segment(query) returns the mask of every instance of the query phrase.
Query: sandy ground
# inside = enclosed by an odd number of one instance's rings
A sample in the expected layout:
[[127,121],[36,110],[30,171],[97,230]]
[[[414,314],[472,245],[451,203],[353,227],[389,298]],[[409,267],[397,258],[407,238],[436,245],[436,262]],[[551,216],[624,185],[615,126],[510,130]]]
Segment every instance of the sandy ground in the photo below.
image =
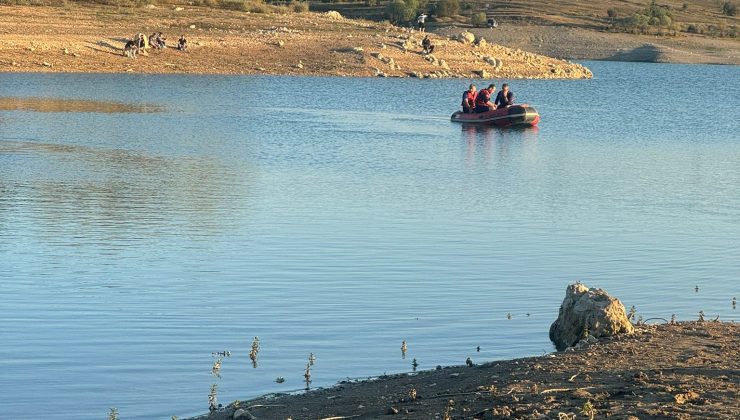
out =
[[[317,13],[261,14],[188,7],[177,11],[173,7],[145,8],[119,8],[102,6],[34,7],[0,6],[0,71],[25,72],[123,72],[314,75],[411,77],[448,77],[471,78],[485,70],[485,78],[589,78],[592,73],[580,65],[495,45],[476,46],[432,35],[436,48],[432,57],[422,55],[419,34],[381,23],[353,20]],[[135,59],[123,57],[124,42],[139,32],[148,35],[161,30],[173,47],[180,34],[186,34],[191,50],[183,53],[173,48],[151,50]]]
[[[491,42],[550,56],[572,60],[604,60],[701,64],[740,64],[740,40],[727,38],[714,38],[702,35],[658,36],[607,32],[575,27],[534,25],[524,24],[516,25],[502,24],[497,29],[478,28],[471,31]],[[445,28],[440,33],[454,33],[459,29]]]
[[199,420],[230,420],[240,407],[241,419],[340,419],[361,418],[440,419],[543,418],[562,419],[614,417],[620,419],[649,418],[668,418],[675,419],[708,418],[737,419],[740,407],[740,324],[713,322],[688,322],[670,325],[637,327],[637,334],[600,340],[581,349],[525,359],[479,364],[473,358],[471,366],[451,367],[411,374],[383,377],[371,381],[343,382],[332,388],[311,391],[298,395],[273,395],[249,401],[238,402],[211,414],[200,416]]

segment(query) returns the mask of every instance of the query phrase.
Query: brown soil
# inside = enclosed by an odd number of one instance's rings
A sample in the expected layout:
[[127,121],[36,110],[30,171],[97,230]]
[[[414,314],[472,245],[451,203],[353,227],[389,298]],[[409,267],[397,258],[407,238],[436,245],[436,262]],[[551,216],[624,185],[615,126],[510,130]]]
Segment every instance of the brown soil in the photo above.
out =
[[637,334],[601,340],[584,348],[537,357],[467,366],[443,368],[412,374],[405,374],[358,382],[343,382],[332,388],[312,391],[298,395],[274,395],[233,404],[217,412],[196,418],[212,420],[232,419],[238,407],[244,410],[242,419],[328,419],[363,418],[444,419],[529,418],[589,418],[589,403],[595,418],[737,418],[740,408],[740,325],[732,323],[706,322],[691,322],[671,325],[637,327]]
[[[426,60],[421,51],[419,34],[381,23],[346,19],[318,13],[262,14],[184,6],[184,10],[175,10],[174,5],[151,8],[121,8],[101,6],[32,7],[0,6],[0,71],[29,72],[126,72],[323,75],[409,77],[475,77],[474,71],[486,70],[490,77],[509,78],[586,78],[592,74],[580,65],[494,45],[475,46],[432,35],[436,60]],[[162,30],[172,46],[183,32],[190,42],[190,52],[183,53],[173,48],[148,51],[148,55],[132,59],[123,56],[124,41],[140,32],[147,35]],[[491,65],[491,56],[503,63],[498,70]]]
[[[700,35],[661,36],[615,33],[575,27],[520,24],[514,25],[502,24],[497,29],[477,28],[470,31],[490,42],[514,48],[521,48],[535,53],[572,60],[602,60],[702,64],[740,64],[740,39],[716,38]],[[441,35],[456,30],[442,29]]]

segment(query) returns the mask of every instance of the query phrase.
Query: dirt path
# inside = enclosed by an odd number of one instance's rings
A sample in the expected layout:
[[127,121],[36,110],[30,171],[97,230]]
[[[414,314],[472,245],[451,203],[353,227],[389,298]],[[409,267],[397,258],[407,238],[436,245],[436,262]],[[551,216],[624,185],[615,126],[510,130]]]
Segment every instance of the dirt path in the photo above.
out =
[[289,419],[400,418],[404,419],[587,418],[591,412],[597,418],[713,418],[736,419],[740,409],[740,324],[709,322],[690,322],[671,325],[637,327],[636,335],[604,340],[581,349],[537,357],[467,366],[443,368],[437,370],[379,378],[373,381],[343,382],[332,388],[313,391],[298,395],[276,395],[238,403],[197,419],[220,420],[236,418],[249,419]]
[[[421,54],[421,35],[382,23],[345,19],[334,14],[302,13],[279,14],[249,13],[193,7],[121,8],[102,6],[32,7],[0,6],[0,71],[23,72],[110,72],[322,75],[354,76],[419,77],[437,78],[442,77],[474,78],[485,72],[483,78],[590,78],[592,73],[580,65],[495,45],[477,46],[431,35],[436,48],[432,56]],[[172,46],[181,33],[189,39],[190,51],[183,53],[173,48],[151,50],[135,59],[123,57],[124,42],[139,32],[148,35],[156,31],[163,31]]]

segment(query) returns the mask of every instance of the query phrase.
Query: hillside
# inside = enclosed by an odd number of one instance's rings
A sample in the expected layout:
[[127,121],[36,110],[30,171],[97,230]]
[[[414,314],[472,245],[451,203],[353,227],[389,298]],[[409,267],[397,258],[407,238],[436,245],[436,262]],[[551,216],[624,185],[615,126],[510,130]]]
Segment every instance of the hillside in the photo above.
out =
[[[433,55],[422,54],[419,34],[384,23],[344,18],[336,13],[295,13],[282,9],[265,9],[258,13],[205,7],[168,5],[143,7],[119,7],[69,4],[63,7],[0,6],[0,71],[191,73],[318,75],[447,78],[590,78],[592,73],[581,65],[487,43],[477,45],[435,35],[430,36],[436,47]],[[168,48],[158,50],[152,49],[134,59],[123,56],[124,43],[138,33],[151,34],[161,30],[168,39]],[[189,51],[182,52],[172,48],[181,33],[189,40]]]

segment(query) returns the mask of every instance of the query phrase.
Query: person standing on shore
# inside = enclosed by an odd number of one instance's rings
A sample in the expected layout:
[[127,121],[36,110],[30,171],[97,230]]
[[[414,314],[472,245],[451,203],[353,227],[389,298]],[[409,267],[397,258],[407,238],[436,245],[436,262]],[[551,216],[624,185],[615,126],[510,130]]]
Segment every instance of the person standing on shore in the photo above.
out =
[[490,84],[487,88],[481,89],[478,93],[475,100],[475,112],[477,113],[490,111],[496,109],[496,105],[491,102],[491,97],[495,91],[495,84]]
[[502,86],[502,90],[497,95],[494,103],[498,108],[510,106],[514,104],[514,97],[513,92],[509,91],[509,86],[505,82]]
[[427,17],[427,15],[423,13],[417,17],[417,21],[418,29],[420,32],[424,32],[425,30],[425,21]]
[[469,89],[463,92],[462,99],[462,107],[464,113],[470,113],[474,112],[476,95],[477,95],[476,88],[475,84],[470,84]]

